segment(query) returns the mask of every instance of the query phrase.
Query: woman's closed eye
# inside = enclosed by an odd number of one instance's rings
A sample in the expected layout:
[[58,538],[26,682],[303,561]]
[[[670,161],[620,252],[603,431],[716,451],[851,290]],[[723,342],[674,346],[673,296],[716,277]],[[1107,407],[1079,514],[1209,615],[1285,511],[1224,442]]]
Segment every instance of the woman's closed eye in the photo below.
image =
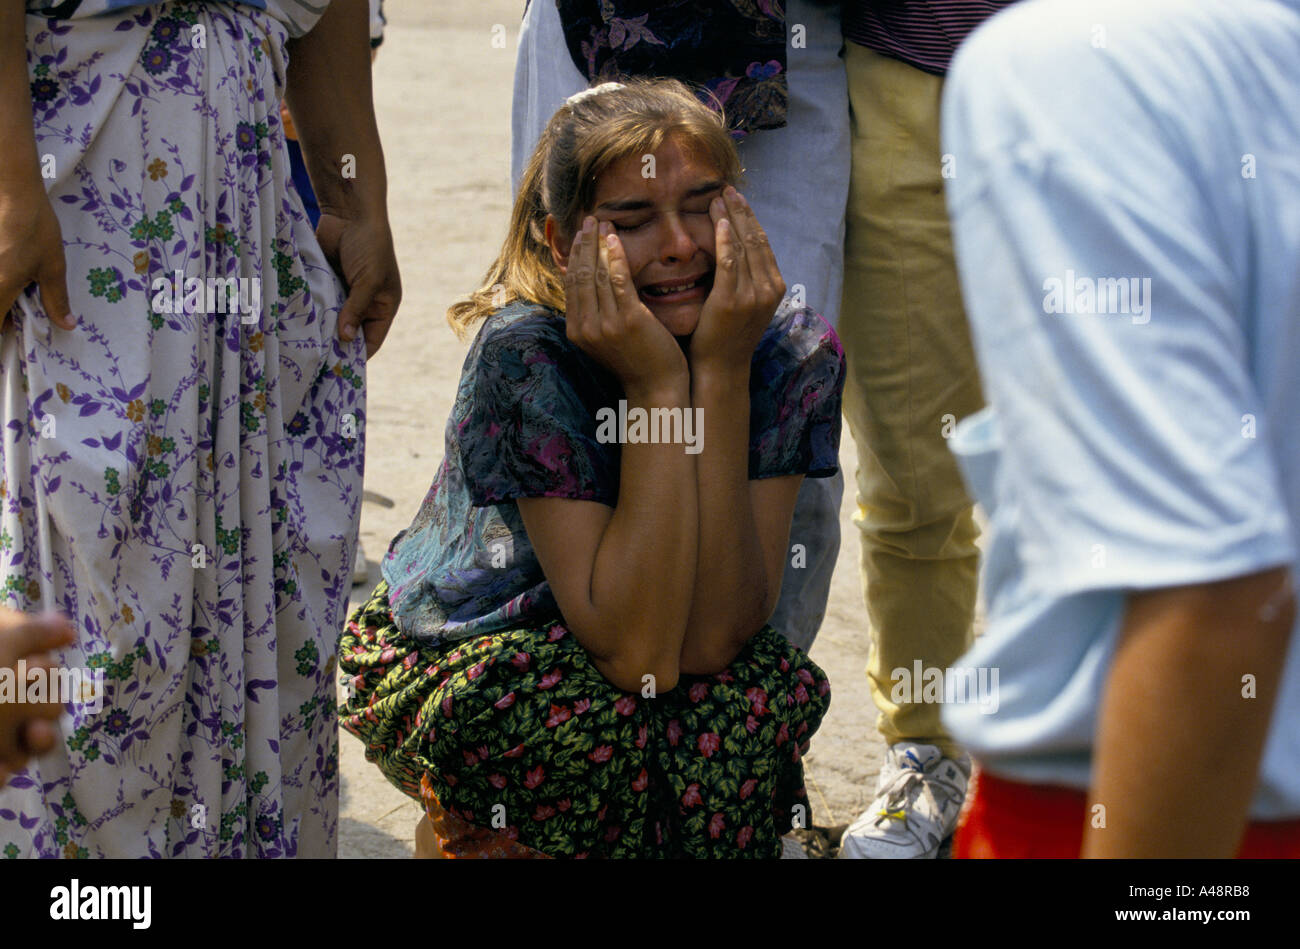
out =
[[[611,222],[617,231],[633,231],[645,226],[654,220],[654,215],[650,217],[636,222],[621,222],[615,221]],[[707,202],[702,208],[696,208],[686,209],[681,213],[689,215],[701,215],[708,216],[710,212]]]

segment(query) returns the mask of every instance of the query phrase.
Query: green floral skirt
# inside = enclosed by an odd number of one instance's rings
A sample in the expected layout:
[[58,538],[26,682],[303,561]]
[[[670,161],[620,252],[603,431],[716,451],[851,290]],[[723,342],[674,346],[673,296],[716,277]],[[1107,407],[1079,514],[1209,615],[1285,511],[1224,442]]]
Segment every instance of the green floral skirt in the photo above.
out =
[[339,650],[340,668],[351,678],[351,696],[340,709],[341,725],[366,743],[366,755],[399,788],[419,801],[422,777],[447,813],[549,856],[618,858],[687,857],[780,857],[780,837],[793,827],[810,825],[801,759],[829,704],[829,684],[822,670],[770,626],[755,635],[727,669],[712,676],[683,675],[675,689],[651,697],[612,686],[590,662],[587,652],[561,622],[430,646],[405,636],[393,623],[384,582],[349,619]]

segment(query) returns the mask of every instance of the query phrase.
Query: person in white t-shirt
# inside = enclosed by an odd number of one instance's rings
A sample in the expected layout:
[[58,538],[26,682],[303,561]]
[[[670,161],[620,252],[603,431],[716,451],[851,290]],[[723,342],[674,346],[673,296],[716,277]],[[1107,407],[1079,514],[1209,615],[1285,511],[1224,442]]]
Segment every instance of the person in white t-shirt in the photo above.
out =
[[944,721],[977,761],[979,776],[954,848],[958,856],[1300,857],[1300,663],[1291,580],[1300,547],[1300,451],[1292,433],[1300,397],[1300,15],[1298,0],[1096,2],[1041,1],[1017,5],[974,34],[956,57],[944,102],[943,142],[958,171],[947,183],[958,264],[990,408],[960,424],[952,441],[972,488],[992,518],[983,576],[988,630],[949,673],[992,684],[997,694],[944,704]]

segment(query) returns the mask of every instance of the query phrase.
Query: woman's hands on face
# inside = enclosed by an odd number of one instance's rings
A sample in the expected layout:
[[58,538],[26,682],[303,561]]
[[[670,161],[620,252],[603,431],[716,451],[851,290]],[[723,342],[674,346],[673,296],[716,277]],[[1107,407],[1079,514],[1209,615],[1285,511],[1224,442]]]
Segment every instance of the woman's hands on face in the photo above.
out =
[[354,218],[323,211],[317,226],[317,238],[327,259],[347,288],[348,296],[339,313],[338,332],[341,339],[349,342],[359,331],[364,333],[368,359],[380,349],[397,311],[403,294],[390,228],[385,215],[371,212]]
[[582,230],[574,237],[564,277],[566,297],[566,335],[570,341],[617,376],[626,388],[651,388],[656,385],[685,378],[689,370],[686,359],[675,338],[640,300],[621,244],[608,221],[597,224],[595,217],[586,217]]
[[[57,701],[38,704],[3,702],[0,706],[0,786],[4,785],[10,775],[24,766],[29,756],[41,754],[53,748],[57,740],[57,731],[53,723],[62,714],[63,708]],[[73,643],[75,636],[71,624],[61,616],[34,616],[0,607],[0,667],[14,669],[18,660],[26,660],[26,669],[50,669],[54,663],[49,651]],[[19,683],[18,688],[25,689],[26,683]]]
[[748,204],[734,187],[729,186],[710,205],[710,214],[715,226],[716,265],[713,286],[703,305],[699,322],[690,343],[692,369],[708,365],[729,369],[748,368],[755,350],[786,292],[786,287],[767,237]]
[[39,177],[32,183],[0,188],[0,316],[0,329],[8,325],[10,310],[23,290],[33,282],[38,284],[43,308],[51,320],[64,329],[72,330],[78,323],[71,314],[66,283],[66,267],[60,225]]

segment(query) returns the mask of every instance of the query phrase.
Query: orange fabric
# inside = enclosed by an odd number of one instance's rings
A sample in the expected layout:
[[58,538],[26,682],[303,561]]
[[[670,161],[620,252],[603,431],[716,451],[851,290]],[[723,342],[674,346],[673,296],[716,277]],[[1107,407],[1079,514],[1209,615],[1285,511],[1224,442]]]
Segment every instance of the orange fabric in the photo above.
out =
[[444,859],[549,859],[545,854],[512,840],[501,833],[472,824],[447,812],[442,806],[433,792],[428,777],[421,778],[421,796]]
[[[979,771],[972,779],[972,788],[954,840],[953,857],[959,859],[1079,858],[1087,814],[1087,794],[1074,789],[1047,785],[1037,785],[1008,780]],[[1237,856],[1242,859],[1300,859],[1300,820],[1250,822]]]

